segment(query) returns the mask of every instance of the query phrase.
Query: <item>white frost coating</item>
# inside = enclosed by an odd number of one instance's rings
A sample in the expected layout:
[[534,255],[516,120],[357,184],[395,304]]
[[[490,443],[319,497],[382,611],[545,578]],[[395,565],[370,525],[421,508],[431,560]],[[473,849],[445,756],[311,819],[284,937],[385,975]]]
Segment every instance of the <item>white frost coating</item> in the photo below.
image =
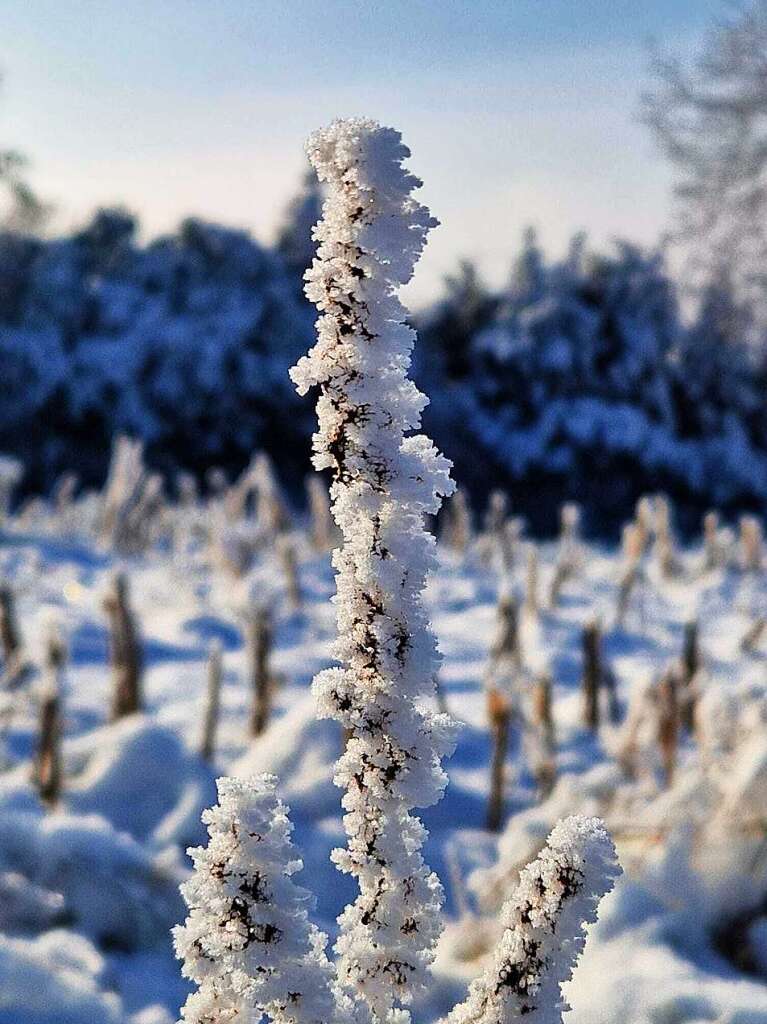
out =
[[[338,720],[350,736],[334,780],[343,787],[347,848],[334,851],[335,864],[358,879],[359,897],[340,916],[335,965],[325,956],[325,938],[307,920],[307,895],[290,880],[298,867],[285,810],[275,795],[273,777],[219,781],[220,804],[204,816],[210,832],[209,847],[192,851],[197,872],[182,890],[191,911],[185,925],[176,930],[176,948],[198,989],[182,1011],[188,1024],[250,1024],[262,1012],[279,1024],[408,1024],[405,1006],[424,989],[441,923],[442,887],[420,855],[426,831],[413,810],[439,801],[447,781],[440,760],[452,747],[452,721],[429,710],[439,658],[421,598],[426,576],[434,561],[433,540],[422,523],[453,490],[448,463],[417,430],[426,400],[407,377],[414,337],[395,291],[409,279],[434,219],[410,195],[420,183],[401,166],[408,153],[397,132],[368,121],[343,121],[311,136],[308,152],[321,180],[330,185],[322,222],[317,226],[318,256],[307,276],[307,293],[320,309],[317,344],[291,373],[300,392],[320,386],[314,465],[332,470],[332,510],[344,539],[336,554],[338,635],[334,653],[341,666],[320,673],[313,684],[321,716]],[[584,942],[582,922],[594,920],[597,900],[610,888],[618,870],[611,840],[596,819],[572,818],[554,828],[546,850],[523,872],[519,892],[504,910],[507,927],[490,968],[471,988],[468,1001],[452,1012],[450,1024],[500,1024],[531,1014],[530,1024],[555,1024],[564,1006],[560,990]]]
[[343,547],[336,552],[338,637],[333,653],[342,666],[319,673],[313,685],[321,715],[339,720],[351,736],[336,773],[336,783],[347,789],[343,799],[348,846],[334,853],[335,864],[358,879],[360,894],[339,918],[338,969],[339,982],[369,1006],[375,1020],[408,1019],[401,1007],[424,987],[440,927],[442,886],[420,856],[425,830],[411,810],[438,802],[447,783],[440,759],[453,748],[451,721],[426,709],[439,659],[421,598],[426,575],[433,563],[433,540],[423,528],[423,515],[437,512],[443,497],[453,492],[449,463],[423,435],[413,435],[427,400],[407,376],[414,339],[395,291],[409,280],[435,219],[410,194],[422,183],[401,166],[409,153],[397,131],[366,120],[338,121],[311,136],[306,149],[321,181],[329,185],[322,220],[314,229],[319,253],[307,275],[306,294],[319,308],[318,342],[290,373],[300,393],[319,384],[318,431],[314,437],[314,466],[333,470],[333,515],[343,534]]
[[275,777],[267,775],[246,779],[218,779],[219,804],[202,815],[210,836],[208,846],[190,850],[196,871],[181,889],[190,911],[185,924],[174,929],[176,952],[184,961],[183,974],[199,985],[182,1010],[182,1019],[190,1024],[251,1024],[263,1012],[277,1024],[326,1024],[338,1018],[332,988],[333,970],[325,954],[326,937],[308,921],[309,893],[295,884],[291,877],[302,866],[290,839],[291,827],[285,805],[275,796]]
[[537,858],[521,871],[519,885],[515,894],[503,907],[502,918],[505,930],[484,973],[470,985],[467,1000],[453,1009],[447,1018],[448,1024],[505,1024],[524,1020],[525,1024],[561,1024],[563,1012],[569,1008],[561,993],[561,984],[569,979],[585,943],[584,925],[595,922],[599,900],[611,890],[620,872],[613,843],[602,822],[596,818],[573,816],[558,823],[552,831],[544,848]]

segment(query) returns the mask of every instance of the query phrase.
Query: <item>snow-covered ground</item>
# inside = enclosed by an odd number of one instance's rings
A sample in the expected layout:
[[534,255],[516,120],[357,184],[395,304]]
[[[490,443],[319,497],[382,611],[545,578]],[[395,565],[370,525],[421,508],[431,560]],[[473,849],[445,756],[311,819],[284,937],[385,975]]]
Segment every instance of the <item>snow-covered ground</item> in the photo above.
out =
[[[335,626],[330,558],[313,550],[303,529],[288,533],[298,564],[302,602],[295,608],[285,583],[285,544],[270,543],[243,519],[212,554],[206,537],[220,507],[164,511],[168,522],[139,554],[123,555],[96,539],[87,499],[54,515],[39,506],[8,520],[0,537],[0,578],[13,590],[26,660],[39,667],[53,623],[65,637],[69,656],[63,676],[63,794],[54,810],[43,807],[31,775],[45,674],[36,667],[0,699],[0,1024],[166,1024],[175,1020],[187,990],[171,947],[170,928],[185,917],[177,886],[189,870],[185,848],[204,839],[199,813],[214,801],[217,775],[273,771],[292,813],[308,885],[318,895],[317,923],[332,934],[336,915],[352,894],[352,882],[331,866],[328,852],[343,843],[339,798],[331,776],[343,740],[336,723],[315,720],[310,678],[327,662]],[[520,627],[522,665],[511,682],[518,723],[529,718],[529,692],[543,673],[552,677],[557,781],[544,800],[537,795],[535,730],[515,725],[508,759],[503,830],[485,830],[492,746],[486,711],[489,652],[497,631],[498,594],[528,591],[528,561],[522,543],[505,574],[474,542],[462,554],[444,544],[426,596],[444,659],[440,684],[450,712],[464,724],[448,768],[451,783],[443,802],[423,813],[430,833],[425,855],[445,883],[449,918],[435,968],[436,982],[428,1005],[416,1008],[415,1020],[428,1021],[451,1007],[497,937],[496,910],[558,817],[577,812],[602,815],[612,830],[626,874],[606,900],[569,993],[573,1024],[680,1024],[685,1021],[767,1022],[767,636],[746,653],[739,641],[767,608],[766,573],[729,566],[704,570],[700,548],[679,552],[667,578],[649,554],[621,625],[615,623],[624,562],[619,552],[584,546],[554,608],[547,603],[559,550],[553,543],[539,548],[537,589],[541,611],[522,605]],[[109,635],[103,600],[115,570],[125,571],[144,649],[145,711],[110,724]],[[697,619],[702,668],[695,677],[695,736],[682,732],[673,784],[666,787],[658,737],[658,679],[683,649],[685,624]],[[277,683],[270,726],[255,740],[248,735],[251,688],[242,627],[253,603],[270,608],[274,626],[273,673]],[[603,627],[603,655],[616,680],[615,723],[605,713],[597,735],[582,725],[582,627],[596,617]],[[216,754],[209,765],[199,755],[206,699],[208,650],[214,639],[222,646],[224,670]],[[241,576],[230,572],[233,548],[242,569],[251,537],[256,556]]]

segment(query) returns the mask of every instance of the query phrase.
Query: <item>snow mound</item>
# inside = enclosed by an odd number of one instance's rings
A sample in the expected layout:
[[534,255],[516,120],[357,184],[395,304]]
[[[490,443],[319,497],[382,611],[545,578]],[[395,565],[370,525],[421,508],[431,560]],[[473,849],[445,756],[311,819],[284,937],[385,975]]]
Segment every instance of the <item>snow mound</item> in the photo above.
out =
[[705,935],[701,935],[696,956],[685,956],[670,943],[662,917],[654,916],[636,925],[616,930],[614,918],[635,919],[642,916],[650,897],[640,886],[619,884],[614,892],[605,899],[574,978],[565,988],[565,995],[573,1010],[570,1020],[573,1024],[646,1024],[679,1024],[702,1021],[726,1021],[732,1024],[767,1024],[767,991],[764,985],[744,979],[722,961],[714,960],[705,950]]
[[333,815],[340,815],[340,792],[332,782],[336,762],[342,749],[342,735],[338,724],[329,720],[317,720],[314,697],[308,693],[263,735],[255,740],[244,756],[233,765],[231,774],[240,777],[269,773],[278,776],[280,796],[290,805],[292,819],[296,822],[303,818],[316,820]]
[[80,814],[98,814],[110,821],[116,829],[128,832],[137,839],[144,841],[151,839],[158,845],[176,844],[184,848],[203,840],[204,834],[200,821],[201,811],[215,801],[214,773],[203,761],[186,750],[176,733],[170,729],[153,723],[146,716],[136,715],[91,733],[83,742],[70,748],[67,755],[73,760],[85,758],[85,766],[78,777],[69,785],[66,801],[71,810]]
[[[3,923],[8,930],[23,931],[31,925],[40,926],[63,920],[102,945],[118,949],[132,949],[166,940],[168,930],[184,913],[177,887],[182,873],[177,864],[155,858],[126,833],[117,832],[107,820],[94,815],[85,817],[59,813],[49,814],[4,810],[0,817],[0,876],[16,899],[4,902]],[[19,917],[10,919],[15,904]]]
[[27,1024],[82,1024],[86,1021],[102,1024],[122,1024],[125,1020],[118,995],[103,990],[106,963],[96,949],[84,938],[71,931],[49,931],[33,941],[0,935],[0,1024],[17,1024],[22,1020]]

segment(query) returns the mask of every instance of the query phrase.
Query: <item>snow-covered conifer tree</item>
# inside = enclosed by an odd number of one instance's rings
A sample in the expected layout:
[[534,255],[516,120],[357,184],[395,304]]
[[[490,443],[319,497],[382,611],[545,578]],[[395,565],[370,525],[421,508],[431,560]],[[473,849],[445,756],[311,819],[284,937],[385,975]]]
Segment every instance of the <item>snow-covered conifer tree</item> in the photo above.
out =
[[506,1024],[523,1020],[528,1024],[561,1024],[563,1011],[569,1008],[562,996],[560,985],[570,978],[574,965],[585,944],[584,924],[595,922],[598,901],[611,890],[620,871],[612,840],[599,819],[573,816],[557,823],[540,855],[521,872],[518,890],[503,907],[502,918],[505,929],[486,970],[471,984],[467,1000],[454,1008],[447,1018],[448,1024]]
[[251,1024],[262,1011],[276,1024],[327,1024],[338,1019],[332,986],[333,972],[325,953],[326,937],[308,920],[309,893],[295,884],[291,876],[302,867],[291,841],[287,809],[277,797],[273,775],[249,779],[218,779],[219,804],[202,815],[210,836],[208,846],[190,850],[196,870],[181,890],[190,912],[185,924],[173,930],[177,954],[184,960],[183,974],[199,986],[182,1009],[182,1019],[190,1024]]
[[333,513],[345,541],[336,557],[339,638],[334,653],[343,666],[322,672],[314,682],[321,713],[337,719],[351,734],[335,780],[347,790],[343,800],[348,847],[334,854],[339,868],[358,877],[360,895],[340,918],[339,979],[364,999],[380,1021],[422,989],[438,932],[443,889],[421,858],[424,829],[412,810],[438,801],[447,782],[439,760],[452,747],[450,720],[427,710],[425,699],[433,694],[438,657],[421,599],[426,573],[433,563],[433,541],[423,527],[424,513],[437,513],[442,497],[453,492],[448,463],[423,435],[412,435],[427,400],[407,377],[414,337],[395,291],[409,280],[434,219],[410,194],[422,183],[401,166],[409,153],[398,132],[364,120],[338,121],[309,138],[308,151],[319,177],[329,187],[322,220],[315,229],[319,254],[307,276],[307,295],[319,307],[318,343],[291,373],[300,393],[319,384],[319,430],[314,439],[316,469],[331,468]]

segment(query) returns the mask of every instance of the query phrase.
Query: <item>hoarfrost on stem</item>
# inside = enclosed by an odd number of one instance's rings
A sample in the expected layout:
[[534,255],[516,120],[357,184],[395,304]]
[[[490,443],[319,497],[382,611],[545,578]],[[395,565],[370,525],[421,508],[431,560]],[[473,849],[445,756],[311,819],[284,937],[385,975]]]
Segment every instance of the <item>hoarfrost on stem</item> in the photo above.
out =
[[612,888],[620,871],[613,842],[600,819],[572,816],[558,823],[552,831],[544,848],[537,858],[521,871],[518,889],[502,908],[502,919],[505,929],[485,971],[471,984],[467,1000],[453,1009],[447,1018],[447,1024],[506,1024],[523,1019],[528,1024],[561,1024],[563,1012],[569,1008],[562,996],[560,986],[571,977],[574,966],[585,945],[584,925],[596,921],[598,901]]
[[321,714],[337,719],[351,736],[336,772],[336,782],[347,789],[343,799],[348,846],[334,853],[335,864],[358,879],[359,896],[339,918],[338,969],[340,982],[366,1002],[376,1020],[407,1017],[399,1008],[424,988],[439,929],[443,890],[420,856],[425,830],[412,810],[438,802],[447,783],[440,759],[452,749],[452,722],[428,709],[439,660],[420,595],[433,560],[433,538],[424,530],[423,515],[437,512],[443,497],[453,492],[449,463],[423,435],[413,435],[427,400],[407,376],[414,339],[396,292],[410,277],[435,221],[410,193],[422,183],[401,166],[409,153],[398,132],[366,120],[338,121],[311,136],[306,148],[319,177],[329,187],[322,220],[315,229],[319,253],[307,275],[306,294],[319,308],[318,342],[290,373],[301,394],[318,384],[318,431],[314,437],[314,466],[332,469],[332,510],[343,536],[343,547],[336,552],[338,635],[333,654],[342,665],[320,673],[313,684]]
[[[343,788],[347,847],[333,852],[337,866],[356,877],[360,893],[341,915],[335,962],[327,960],[324,936],[308,920],[309,895],[291,880],[301,864],[291,843],[286,809],[276,796],[274,777],[219,780],[219,804],[203,816],[211,837],[207,848],[191,850],[196,872],[181,889],[191,912],[175,933],[177,954],[185,961],[184,973],[199,986],[181,1013],[187,1024],[248,1024],[262,1013],[278,1024],[409,1024],[408,1002],[425,989],[441,922],[442,886],[420,855],[426,831],[414,811],[440,800],[447,780],[440,761],[453,747],[453,722],[430,710],[439,658],[422,600],[426,575],[434,563],[434,543],[423,522],[454,489],[447,462],[417,430],[426,399],[407,376],[414,338],[395,292],[411,275],[434,219],[410,194],[421,183],[401,166],[408,153],[397,132],[365,120],[338,121],[309,138],[308,151],[319,177],[330,188],[317,228],[318,255],[307,275],[307,294],[319,307],[318,342],[291,372],[300,393],[319,385],[318,430],[314,437],[314,465],[332,470],[332,511],[344,541],[336,552],[338,633],[334,654],[340,664],[319,674],[313,684],[321,715],[339,720],[349,738],[334,779]],[[450,1014],[450,1024],[502,1024],[529,1014],[531,1024],[556,1024],[564,1007],[560,991],[584,942],[582,922],[594,920],[597,900],[610,888],[618,870],[611,840],[597,820],[572,818],[556,826],[542,855],[523,872],[519,892],[504,908],[506,929],[489,969],[471,987],[469,999]]]
[[263,1012],[276,1024],[326,1024],[337,1019],[332,983],[333,969],[325,954],[326,936],[308,921],[311,894],[294,883],[291,877],[303,866],[290,839],[292,829],[285,806],[275,795],[275,777],[266,775],[250,779],[218,779],[219,804],[202,815],[210,836],[208,846],[190,850],[196,871],[181,887],[190,912],[185,923],[173,930],[177,955],[184,960],[183,973],[199,986],[182,1009],[182,1019],[190,1024],[249,1024]]

